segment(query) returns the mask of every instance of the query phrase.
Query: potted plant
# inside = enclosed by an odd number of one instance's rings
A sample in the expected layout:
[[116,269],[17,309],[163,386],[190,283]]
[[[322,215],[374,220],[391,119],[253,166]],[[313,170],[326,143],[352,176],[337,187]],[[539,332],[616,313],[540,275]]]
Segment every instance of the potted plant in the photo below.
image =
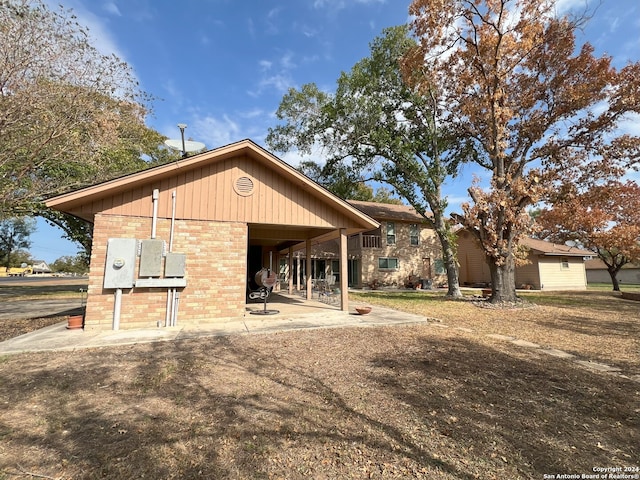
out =
[[82,329],[84,326],[85,309],[84,302],[84,289],[80,289],[81,300],[80,311],[81,313],[77,314],[73,314],[68,316],[68,322],[67,329]]

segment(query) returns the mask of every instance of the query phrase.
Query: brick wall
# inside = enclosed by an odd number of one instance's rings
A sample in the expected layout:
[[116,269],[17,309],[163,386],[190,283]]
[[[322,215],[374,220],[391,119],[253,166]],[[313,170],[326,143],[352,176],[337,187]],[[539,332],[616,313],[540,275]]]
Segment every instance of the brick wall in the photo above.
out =
[[[382,224],[381,231],[382,235],[381,248],[361,248],[362,278],[362,286],[367,286],[375,280],[382,285],[403,287],[411,274],[424,279],[423,264],[425,258],[429,258],[431,266],[430,279],[439,280],[434,268],[436,260],[442,258],[441,247],[433,229],[421,226],[419,245],[415,246],[410,244],[410,223],[395,222],[395,228],[396,244],[387,246],[385,229],[386,223]],[[379,269],[379,264],[378,260],[380,257],[397,258],[399,263],[399,268],[392,270]]]
[[[219,321],[244,315],[246,290],[246,250],[248,230],[246,224],[239,223],[175,220],[173,252],[186,254],[186,272],[187,286],[180,293],[177,324],[195,324]],[[90,269],[85,328],[108,329],[112,327],[114,303],[114,289],[102,289],[106,257],[107,242],[108,238],[134,238],[141,240],[150,238],[151,228],[151,218],[100,215],[95,216],[94,235]],[[134,288],[123,289],[120,328],[146,328],[164,325],[167,305],[167,288]],[[168,250],[170,231],[170,219],[157,219],[156,238],[166,240]]]

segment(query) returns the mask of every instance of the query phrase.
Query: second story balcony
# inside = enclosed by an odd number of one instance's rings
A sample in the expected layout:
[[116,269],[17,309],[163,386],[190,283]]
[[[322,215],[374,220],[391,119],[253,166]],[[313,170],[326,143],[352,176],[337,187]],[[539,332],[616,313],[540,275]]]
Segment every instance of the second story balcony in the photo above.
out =
[[362,234],[360,235],[355,235],[350,238],[348,248],[351,249],[374,248],[382,248],[381,235],[368,235]]
[[362,235],[362,248],[381,248],[381,236],[373,235]]

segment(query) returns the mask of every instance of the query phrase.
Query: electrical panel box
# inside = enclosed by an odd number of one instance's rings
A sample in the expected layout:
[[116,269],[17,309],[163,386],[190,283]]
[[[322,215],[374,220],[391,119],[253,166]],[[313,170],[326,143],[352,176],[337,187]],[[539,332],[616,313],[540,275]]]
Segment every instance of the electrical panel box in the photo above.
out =
[[184,277],[186,268],[186,255],[182,253],[171,253],[167,253],[165,260],[165,277]]
[[104,283],[103,287],[109,289],[126,288],[131,288],[134,286],[136,258],[137,254],[137,240],[132,238],[109,238],[107,245],[107,255],[105,267]]
[[139,277],[160,277],[162,272],[162,259],[164,251],[164,241],[156,239],[141,240],[141,243]]

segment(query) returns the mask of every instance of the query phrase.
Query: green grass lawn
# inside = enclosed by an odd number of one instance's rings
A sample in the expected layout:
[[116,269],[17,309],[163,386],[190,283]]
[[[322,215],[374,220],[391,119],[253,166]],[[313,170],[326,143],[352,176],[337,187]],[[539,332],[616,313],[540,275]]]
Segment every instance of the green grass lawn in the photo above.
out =
[[[588,283],[588,291],[612,291],[612,285],[609,283]],[[629,284],[621,283],[620,286],[621,291],[630,292],[640,292],[640,284]]]

